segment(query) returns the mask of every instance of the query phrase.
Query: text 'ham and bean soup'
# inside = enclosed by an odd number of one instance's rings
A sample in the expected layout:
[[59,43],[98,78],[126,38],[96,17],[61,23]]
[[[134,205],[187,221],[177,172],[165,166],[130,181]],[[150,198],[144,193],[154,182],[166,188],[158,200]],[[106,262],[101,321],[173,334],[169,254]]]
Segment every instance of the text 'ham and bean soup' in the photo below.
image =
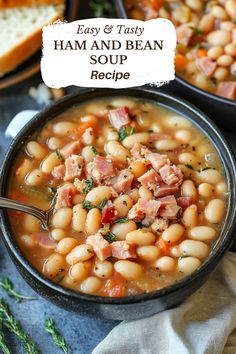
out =
[[149,0],[124,0],[130,17],[135,19],[144,20],[160,17],[169,19],[174,23],[177,35],[177,48],[175,60],[175,67],[177,74],[186,80],[202,89],[232,100],[236,99],[236,0]]
[[49,122],[39,131],[33,135],[20,152],[13,170],[8,193],[8,197],[46,209],[50,207],[53,197],[56,201],[51,221],[51,233],[46,232],[36,218],[20,212],[9,212],[10,221],[15,234],[16,241],[25,256],[36,269],[50,279],[65,287],[90,294],[114,297],[119,297],[144,293],[165,287],[198,269],[208,256],[214,241],[218,237],[226,209],[227,185],[219,156],[210,141],[188,120],[154,103],[133,98],[118,97],[89,101],[66,111]]

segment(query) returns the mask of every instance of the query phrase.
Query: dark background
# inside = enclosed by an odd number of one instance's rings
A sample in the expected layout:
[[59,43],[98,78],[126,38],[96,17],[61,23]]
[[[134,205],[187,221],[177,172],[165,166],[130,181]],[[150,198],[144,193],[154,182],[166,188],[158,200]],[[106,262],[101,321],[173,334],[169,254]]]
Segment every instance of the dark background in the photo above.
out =
[[[43,327],[45,319],[49,316],[53,318],[58,328],[65,338],[70,348],[70,353],[83,354],[91,353],[92,349],[101,341],[118,322],[87,318],[74,313],[70,313],[56,307],[38,296],[25,282],[18,273],[9,257],[1,240],[0,241],[0,278],[8,276],[14,284],[15,289],[26,295],[34,295],[39,299],[35,301],[28,301],[18,304],[11,299],[0,288],[0,296],[7,300],[13,313],[20,321],[22,326],[35,342],[40,350],[44,354],[56,354],[61,352],[53,343],[49,334],[44,331]],[[33,99],[29,96],[28,92],[30,87],[38,85],[41,81],[41,77],[39,74],[27,80],[22,83],[8,89],[0,91],[0,156],[1,162],[10,142],[10,139],[5,139],[4,134],[6,128],[13,116],[21,110],[30,109],[39,109],[42,107]],[[85,18],[92,17],[100,11],[98,7],[89,8],[88,1],[81,1],[80,4],[79,18]],[[15,337],[7,331],[6,336],[7,341],[12,353],[23,353],[20,345]],[[236,152],[235,133],[224,132]],[[115,13],[112,5],[109,10],[112,17]],[[67,92],[76,90],[76,88],[70,88]],[[101,0],[100,3],[105,3]]]

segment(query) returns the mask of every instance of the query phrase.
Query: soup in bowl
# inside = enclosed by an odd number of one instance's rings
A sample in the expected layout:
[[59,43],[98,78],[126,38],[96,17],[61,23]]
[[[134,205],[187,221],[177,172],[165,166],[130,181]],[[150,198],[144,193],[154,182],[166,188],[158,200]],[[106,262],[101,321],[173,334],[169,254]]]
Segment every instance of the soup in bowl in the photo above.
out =
[[50,232],[45,231],[38,220],[31,216],[17,212],[2,212],[2,226],[5,242],[20,271],[33,288],[48,299],[70,310],[116,319],[130,319],[148,316],[178,303],[187,297],[203,283],[219,261],[231,242],[235,215],[235,164],[229,148],[218,130],[203,114],[187,103],[164,93],[146,89],[114,90],[84,90],[77,94],[63,98],[37,115],[19,134],[10,147],[2,168],[1,179],[1,195],[46,209],[53,204],[54,208],[50,221]]
[[177,40],[177,44],[175,62],[176,73],[182,78],[197,87],[227,99],[236,100],[236,5],[235,0],[229,0],[225,1],[217,0],[204,1],[198,0],[188,0],[184,1],[168,0],[149,1],[143,0],[138,1],[130,0],[126,0],[125,3],[128,13],[131,18],[145,20],[159,17],[166,18],[172,21],[176,28]]

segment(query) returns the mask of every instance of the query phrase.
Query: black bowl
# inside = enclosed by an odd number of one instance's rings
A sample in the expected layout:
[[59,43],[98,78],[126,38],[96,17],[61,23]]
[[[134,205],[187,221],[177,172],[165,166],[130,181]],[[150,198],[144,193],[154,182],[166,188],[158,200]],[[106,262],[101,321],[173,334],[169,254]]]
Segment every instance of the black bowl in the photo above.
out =
[[208,137],[220,155],[227,179],[229,193],[227,213],[222,228],[221,234],[211,253],[200,269],[190,275],[170,286],[150,293],[122,298],[108,298],[83,294],[62,287],[49,280],[33,268],[25,258],[14,241],[13,234],[6,211],[1,211],[0,216],[4,242],[10,255],[19,271],[32,288],[41,295],[57,305],[69,310],[88,315],[97,316],[110,319],[124,319],[129,320],[152,315],[158,312],[176,305],[184,300],[202,285],[210,274],[215,268],[233,240],[235,226],[236,208],[235,202],[236,198],[235,178],[236,170],[233,155],[227,143],[218,129],[203,113],[188,103],[178,98],[170,96],[160,91],[140,88],[141,89],[122,89],[118,90],[104,89],[84,89],[75,94],[67,96],[47,107],[33,118],[20,132],[10,146],[3,162],[0,178],[0,196],[6,196],[7,189],[13,163],[21,147],[30,135],[51,119],[72,106],[94,98],[118,96],[129,96],[153,101],[187,118]]
[[[232,100],[221,97],[195,86],[187,81],[176,75],[175,80],[163,86],[163,91],[175,94],[189,101],[194,104],[202,110],[213,120],[222,128],[228,130],[236,130],[236,100]],[[124,0],[114,0],[115,6],[119,17],[122,18],[128,19],[128,15],[124,4]]]

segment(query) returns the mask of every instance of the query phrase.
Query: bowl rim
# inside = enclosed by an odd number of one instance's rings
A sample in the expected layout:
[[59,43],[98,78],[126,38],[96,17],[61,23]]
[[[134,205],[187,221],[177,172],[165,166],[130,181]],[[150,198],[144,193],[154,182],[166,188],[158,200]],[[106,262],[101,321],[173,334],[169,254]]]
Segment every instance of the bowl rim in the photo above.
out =
[[236,182],[234,178],[236,174],[236,165],[232,151],[222,134],[213,122],[196,107],[184,100],[164,92],[148,87],[142,88],[122,89],[113,90],[107,89],[81,89],[77,92],[66,96],[46,107],[40,112],[29,122],[25,126],[11,143],[5,156],[0,172],[0,195],[5,196],[7,184],[7,175],[13,156],[17,154],[19,147],[34,133],[35,127],[42,126],[48,121],[75,104],[69,103],[78,100],[78,104],[86,101],[90,101],[94,98],[125,96],[135,97],[137,96],[143,99],[149,99],[151,102],[160,99],[167,101],[166,106],[174,112],[174,104],[186,112],[181,115],[187,117],[187,111],[195,117],[187,118],[201,129],[214,145],[217,150],[226,171],[228,186],[230,191],[227,214],[226,220],[217,245],[200,268],[196,270],[191,274],[171,285],[152,292],[118,298],[89,295],[66,288],[48,279],[35,269],[23,255],[19,248],[11,236],[12,232],[9,223],[6,211],[0,210],[1,226],[3,236],[3,240],[12,258],[16,259],[23,269],[39,282],[46,287],[60,295],[66,296],[75,300],[107,305],[132,304],[164,297],[169,295],[178,290],[182,290],[202,276],[204,272],[210,269],[213,264],[217,264],[232,242],[235,226],[234,222],[236,215]]
[[[224,104],[231,105],[236,108],[236,100],[232,100],[215,94],[206,90],[200,88],[190,82],[175,74],[175,79],[181,84],[189,89],[194,91],[199,94],[202,95],[206,96],[206,97],[217,101]],[[114,0],[115,6],[118,14],[121,18],[130,19],[125,8],[124,1],[125,0]]]

